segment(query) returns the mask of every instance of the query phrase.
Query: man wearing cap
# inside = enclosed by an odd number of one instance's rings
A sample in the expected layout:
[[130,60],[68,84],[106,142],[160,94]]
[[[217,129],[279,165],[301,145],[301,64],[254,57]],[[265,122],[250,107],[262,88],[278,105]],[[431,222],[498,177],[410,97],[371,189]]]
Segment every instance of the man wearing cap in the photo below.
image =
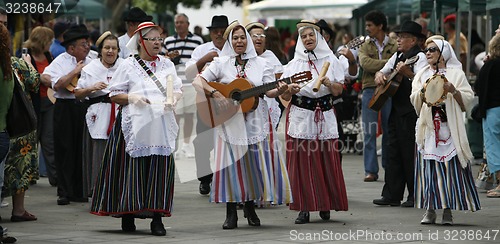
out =
[[50,47],[50,52],[54,58],[55,58],[66,51],[66,49],[60,44],[64,41],[63,37],[63,33],[69,28],[69,24],[65,22],[58,22],[53,25],[54,36],[54,40]]
[[[207,27],[209,29],[210,35],[212,41],[201,45],[195,48],[191,56],[190,60],[186,62],[186,68],[185,72],[187,80],[193,80],[213,59],[219,55],[224,45],[225,41],[223,34],[228,25],[228,18],[224,14],[219,16],[213,16],[212,19],[211,25]],[[193,141],[198,180],[200,181],[199,191],[201,195],[205,195],[210,193],[210,185],[213,175],[210,166],[210,153],[213,149],[213,131],[198,118],[196,126],[196,136]],[[193,84],[193,86],[198,89],[197,84]]]
[[[392,98],[391,111],[389,118],[388,138],[388,160],[385,170],[385,183],[382,192],[382,198],[373,200],[373,203],[377,205],[384,205],[410,207],[414,207],[414,170],[415,148],[415,128],[417,117],[416,113],[409,99],[412,87],[411,83],[415,73],[422,69],[428,65],[426,57],[422,51],[419,44],[419,38],[426,38],[422,33],[422,27],[417,23],[413,21],[406,21],[401,25],[401,29],[397,32],[397,42],[398,50],[388,61],[385,65],[375,76],[375,81],[379,86],[387,82],[387,77],[394,69],[399,73],[394,79],[398,81],[399,87]],[[412,64],[404,64],[404,61],[418,55],[418,60]],[[405,184],[408,191],[407,201],[402,204],[400,203],[404,196]]]
[[[457,49],[456,40],[456,31],[455,27],[456,19],[456,14],[450,14],[444,18],[444,30],[447,36],[447,40],[452,46],[455,50]],[[465,73],[466,69],[467,59],[467,54],[469,45],[467,40],[464,34],[460,32],[459,40],[460,50],[459,55],[460,53],[459,59],[462,64],[462,68]]]
[[[372,110],[368,107],[369,102],[375,94],[376,84],[374,81],[375,73],[381,69],[386,63],[389,58],[397,51],[397,45],[396,41],[388,36],[387,19],[384,13],[374,9],[365,15],[365,29],[369,37],[360,48],[358,54],[360,67],[363,69],[362,82],[362,104],[361,108],[363,136],[363,140],[364,144],[363,151],[364,166],[365,172],[364,182],[372,182],[378,180],[379,165],[378,162],[376,141],[378,124],[379,112]],[[381,115],[381,126],[384,133],[388,131],[388,121],[391,108],[391,99],[389,98],[380,111]],[[387,134],[382,134],[382,167],[385,168],[388,158],[388,150],[387,148],[388,138]]]
[[186,79],[184,74],[186,67],[186,62],[190,59],[194,49],[203,43],[203,39],[199,36],[192,34],[189,30],[189,17],[181,12],[174,17],[176,33],[165,40],[165,46],[168,52],[173,52],[177,51],[179,55],[172,59],[172,60],[176,66],[177,72],[183,81],[183,96],[177,107],[176,114],[178,125],[180,118],[184,118],[183,129],[183,142],[180,148],[185,157],[191,158],[195,156],[193,146],[190,141],[194,125],[194,115],[196,112],[195,99],[196,93],[191,83],[193,79]]
[[126,46],[129,41],[140,23],[148,21],[152,21],[153,17],[148,15],[141,9],[137,7],[132,7],[123,18],[125,22],[127,31],[128,32],[118,38],[120,50],[119,57],[126,59],[130,54],[130,50]]
[[87,56],[90,50],[90,46],[88,42],[89,33],[84,25],[77,25],[69,28],[63,35],[64,40],[61,44],[66,48],[66,52],[61,54],[44,70],[42,79],[47,79],[51,81],[52,87],[55,91],[54,97],[57,98],[54,109],[54,149],[56,170],[58,179],[57,191],[59,197],[57,201],[58,205],[66,205],[73,201],[85,201],[88,199],[83,196],[82,173],[82,141],[83,129],[85,118],[86,106],[82,103],[77,102],[73,93],[73,89],[76,85],[73,81],[77,80],[83,67],[91,61]]

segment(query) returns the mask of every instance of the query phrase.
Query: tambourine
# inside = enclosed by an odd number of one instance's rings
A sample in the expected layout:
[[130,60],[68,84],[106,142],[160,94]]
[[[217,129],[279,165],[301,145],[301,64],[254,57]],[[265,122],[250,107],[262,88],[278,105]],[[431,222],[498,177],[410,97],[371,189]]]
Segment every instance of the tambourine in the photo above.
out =
[[427,104],[429,107],[438,105],[443,103],[447,96],[447,92],[444,89],[444,84],[448,81],[443,74],[434,74],[433,76],[427,79],[421,91],[421,95],[423,103]]

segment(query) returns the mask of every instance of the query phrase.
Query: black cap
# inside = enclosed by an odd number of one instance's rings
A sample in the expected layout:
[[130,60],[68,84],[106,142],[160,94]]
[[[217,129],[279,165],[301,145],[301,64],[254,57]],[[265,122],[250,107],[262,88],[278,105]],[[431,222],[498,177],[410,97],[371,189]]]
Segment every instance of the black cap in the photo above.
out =
[[85,25],[81,24],[79,25],[74,25],[69,28],[65,33],[64,31],[63,37],[64,41],[61,44],[61,45],[66,47],[68,44],[75,40],[76,40],[89,37],[89,33]]
[[54,36],[57,38],[63,34],[69,27],[70,26],[69,23],[65,22],[58,22],[53,25]]
[[227,16],[223,15],[218,15],[220,16],[215,15],[217,16],[213,16],[211,24],[211,26],[207,26],[208,29],[215,28],[227,28],[228,26],[229,25]]
[[394,32],[397,33],[408,33],[413,35],[419,38],[423,38],[427,37],[422,33],[422,26],[419,24],[413,21],[405,21],[401,26],[400,30]]
[[140,23],[145,22],[152,21],[153,17],[149,15],[148,15],[141,9],[137,7],[132,7],[123,18],[124,21],[131,22],[138,22]]

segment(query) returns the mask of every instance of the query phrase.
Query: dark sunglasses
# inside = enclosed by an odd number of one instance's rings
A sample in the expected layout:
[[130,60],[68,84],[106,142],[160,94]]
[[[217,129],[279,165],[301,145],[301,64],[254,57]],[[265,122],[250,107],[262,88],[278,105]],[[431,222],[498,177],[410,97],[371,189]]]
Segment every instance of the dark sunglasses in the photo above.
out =
[[438,47],[434,46],[436,47],[433,47],[427,48],[422,51],[425,53],[429,52],[433,53],[437,51],[439,51]]

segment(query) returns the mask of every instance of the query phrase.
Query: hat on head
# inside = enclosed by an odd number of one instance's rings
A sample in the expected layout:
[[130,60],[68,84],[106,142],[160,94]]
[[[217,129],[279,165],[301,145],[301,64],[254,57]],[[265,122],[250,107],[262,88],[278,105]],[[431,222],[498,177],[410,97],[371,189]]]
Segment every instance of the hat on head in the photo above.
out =
[[207,26],[208,29],[215,28],[224,28],[228,27],[228,20],[227,16],[223,15],[216,15],[212,17],[212,21],[210,26]]
[[451,22],[455,22],[456,20],[456,14],[449,14],[451,15],[447,15],[444,19],[444,23]]
[[321,31],[325,31],[332,37],[330,38],[334,38],[335,34],[335,32],[331,29],[329,25],[325,20],[321,19],[315,24],[319,26]]
[[112,35],[113,34],[109,31],[107,31],[103,33],[97,40],[95,44],[98,47],[107,37]]
[[297,30],[301,28],[301,27],[305,27],[306,26],[311,27],[317,30],[318,32],[322,30],[320,28],[314,21],[308,20],[302,20],[296,24]]
[[160,27],[152,22],[148,22],[150,21],[146,22],[143,22],[139,24],[137,28],[134,32],[134,34],[141,30],[148,28],[154,27],[155,28],[161,29]]
[[152,21],[153,17],[149,15],[148,15],[141,9],[137,7],[132,7],[123,18],[124,21],[131,22],[141,22]]
[[413,35],[419,38],[423,38],[427,37],[423,34],[422,33],[422,26],[419,24],[413,21],[405,21],[401,26],[400,30],[394,32],[397,34],[400,33],[408,33]]
[[53,27],[54,35],[57,38],[63,34],[69,27],[69,24],[65,22],[56,22]]
[[89,38],[89,33],[85,25],[81,24],[79,25],[74,25],[69,28],[65,33],[64,31],[63,37],[64,41],[60,44],[66,47],[67,45],[73,41],[84,38],[86,39]]
[[246,28],[248,32],[249,31],[252,29],[256,28],[265,29],[265,28],[264,24],[263,24],[259,22],[252,22],[248,24],[245,26],[245,30]]
[[229,34],[232,30],[235,27],[241,24],[237,21],[239,20],[235,20],[229,24],[229,25],[226,29],[223,35],[223,38],[226,39],[228,38]]

